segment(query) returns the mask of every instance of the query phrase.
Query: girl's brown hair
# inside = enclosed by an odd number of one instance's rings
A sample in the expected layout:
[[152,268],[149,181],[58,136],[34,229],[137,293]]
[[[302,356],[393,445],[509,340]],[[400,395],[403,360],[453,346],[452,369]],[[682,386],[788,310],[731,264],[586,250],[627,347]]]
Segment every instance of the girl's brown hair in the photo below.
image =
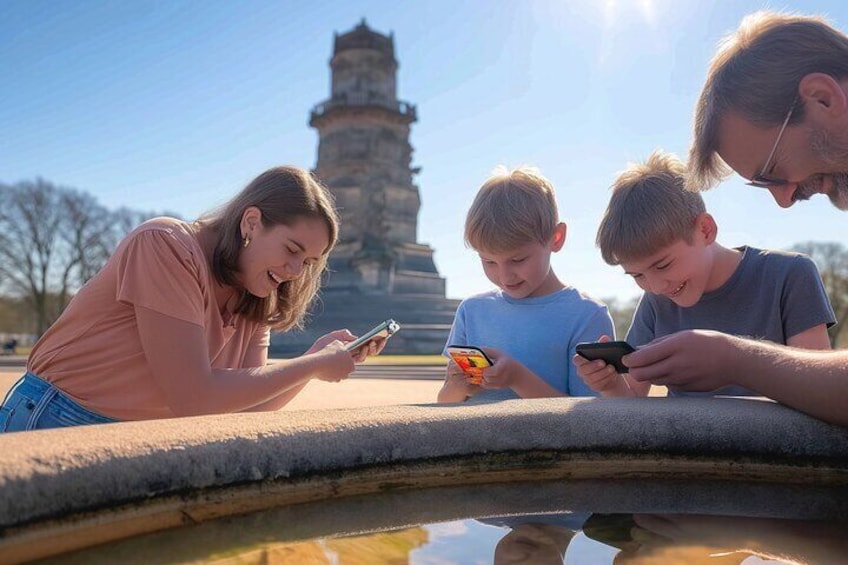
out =
[[296,327],[301,327],[309,306],[319,290],[322,274],[326,267],[328,254],[337,242],[339,221],[331,193],[309,173],[296,167],[284,166],[270,169],[259,175],[243,190],[224,206],[203,216],[199,221],[207,225],[217,237],[212,260],[212,272],[219,283],[238,288],[238,260],[243,248],[243,242],[240,225],[244,211],[252,206],[260,210],[264,229],[282,224],[289,226],[299,219],[314,218],[324,221],[328,231],[329,243],[318,262],[305,265],[299,278],[281,283],[275,293],[266,298],[259,298],[244,290],[234,313],[250,320],[268,323],[274,330],[283,331]]

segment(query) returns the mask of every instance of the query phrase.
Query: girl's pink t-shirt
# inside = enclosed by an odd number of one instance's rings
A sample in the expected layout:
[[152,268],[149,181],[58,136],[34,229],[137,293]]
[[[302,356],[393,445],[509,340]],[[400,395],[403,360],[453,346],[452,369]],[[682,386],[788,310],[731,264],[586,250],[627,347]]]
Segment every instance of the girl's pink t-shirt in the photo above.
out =
[[[28,370],[56,386],[65,394],[85,407],[105,416],[121,420],[138,420],[174,417],[162,390],[151,372],[139,337],[134,308],[140,306],[202,327],[208,344],[209,356],[213,368],[246,368],[246,358],[258,360],[270,344],[270,331],[266,324],[248,321],[236,316],[226,324],[215,301],[215,283],[206,257],[189,223],[165,217],[146,221],[124,239],[101,271],[83,286],[60,317],[37,342],[29,357]],[[180,379],[182,375],[174,374],[166,378]]]

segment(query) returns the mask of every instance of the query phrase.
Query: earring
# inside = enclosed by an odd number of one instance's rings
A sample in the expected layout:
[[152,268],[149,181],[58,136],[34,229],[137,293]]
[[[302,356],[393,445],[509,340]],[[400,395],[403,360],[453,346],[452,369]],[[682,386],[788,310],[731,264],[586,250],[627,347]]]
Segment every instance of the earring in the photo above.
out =
[[250,242],[250,238],[249,236],[245,236],[244,239],[243,247],[246,248],[249,246]]

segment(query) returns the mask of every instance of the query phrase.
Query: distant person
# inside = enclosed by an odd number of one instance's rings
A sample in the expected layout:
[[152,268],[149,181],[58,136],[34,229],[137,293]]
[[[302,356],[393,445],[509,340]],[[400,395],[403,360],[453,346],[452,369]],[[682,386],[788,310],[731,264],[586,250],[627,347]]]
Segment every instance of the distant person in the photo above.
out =
[[354,364],[383,347],[373,342],[352,355],[342,347],[355,337],[344,329],[322,336],[302,357],[268,364],[270,329],[285,331],[299,325],[317,292],[328,254],[336,242],[339,222],[329,193],[306,172],[292,167],[278,167],[261,174],[225,206],[191,223],[164,217],[145,222],[123,240],[101,271],[78,292],[61,316],[36,343],[28,359],[27,373],[10,390],[0,409],[0,430],[7,432],[100,423],[246,411],[275,410],[285,405],[312,379],[336,382],[344,379],[354,370]]
[[7,355],[14,355],[16,352],[18,341],[16,338],[12,338],[3,343],[3,353]]
[[[732,168],[754,186],[769,189],[778,204],[786,208],[817,193],[826,194],[838,209],[848,209],[848,37],[821,18],[760,11],[744,18],[737,32],[723,41],[708,70],[706,82],[695,111],[694,139],[690,153],[687,187],[698,190],[710,188]],[[637,351],[629,357],[630,375],[637,380],[689,390],[711,390],[733,383],[830,422],[848,426],[848,351],[813,352],[715,332],[684,331]],[[788,220],[783,229],[793,229]]]
[[[597,242],[604,260],[611,265],[620,265],[644,291],[625,340],[637,348],[679,331],[692,329],[715,330],[805,349],[830,349],[827,327],[835,323],[835,316],[814,261],[801,254],[762,250],[750,247],[727,248],[717,242],[717,223],[707,212],[701,195],[685,190],[685,166],[672,155],[655,151],[644,164],[632,165],[617,177],[612,188],[612,195],[598,231]],[[627,374],[619,374],[614,367],[600,360],[592,361],[576,356],[574,361],[580,375],[589,386],[605,396],[647,396],[651,382],[638,380]],[[760,394],[733,381],[697,392],[682,390],[670,383],[668,395],[756,395]]]
[[482,384],[472,384],[455,362],[449,360],[444,384],[438,395],[439,402],[462,402],[471,397],[487,401],[504,399],[595,395],[577,374],[571,360],[577,343],[592,340],[601,334],[613,334],[613,324],[606,306],[562,282],[550,267],[551,254],[562,250],[566,237],[566,225],[559,221],[554,188],[536,169],[520,168],[510,171],[502,168],[482,185],[467,215],[465,226],[465,242],[478,253],[485,275],[498,288],[463,300],[456,313],[447,345],[467,345],[481,347],[493,361],[493,366],[483,369]]

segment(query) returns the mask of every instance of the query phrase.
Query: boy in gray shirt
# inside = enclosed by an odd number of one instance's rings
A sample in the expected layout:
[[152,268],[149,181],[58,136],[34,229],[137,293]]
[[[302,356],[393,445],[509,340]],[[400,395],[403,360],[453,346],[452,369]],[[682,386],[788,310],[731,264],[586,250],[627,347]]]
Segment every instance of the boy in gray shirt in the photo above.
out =
[[[633,165],[618,176],[612,187],[613,193],[598,232],[597,243],[607,264],[622,266],[644,291],[626,338],[635,348],[681,330],[694,329],[714,330],[806,349],[830,349],[827,328],[835,323],[835,317],[816,266],[809,257],[800,254],[760,250],[749,247],[727,248],[716,242],[717,227],[714,219],[707,213],[701,196],[684,189],[685,166],[672,155],[655,152],[645,164]],[[599,360],[591,361],[575,356],[574,361],[578,373],[590,387],[605,396],[646,396],[650,388],[650,383],[637,381]],[[734,385],[704,393],[686,393],[670,388],[669,395],[752,395],[747,389]]]

